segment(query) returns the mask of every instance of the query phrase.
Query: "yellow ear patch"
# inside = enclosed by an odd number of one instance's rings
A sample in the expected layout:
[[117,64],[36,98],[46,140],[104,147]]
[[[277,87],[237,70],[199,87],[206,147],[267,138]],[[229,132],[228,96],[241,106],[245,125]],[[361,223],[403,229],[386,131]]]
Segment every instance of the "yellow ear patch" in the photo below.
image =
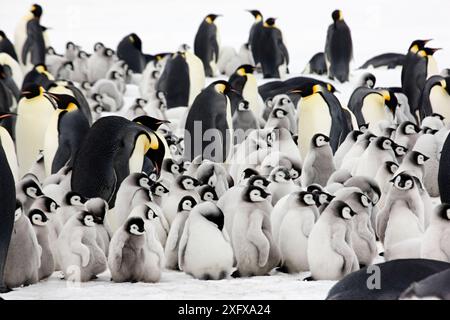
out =
[[216,84],[215,87],[216,91],[223,94],[226,88],[226,86],[224,84],[220,83],[218,84]]
[[312,89],[313,94],[314,94],[321,91],[322,89],[323,88],[319,85],[317,84],[313,86]]
[[391,97],[389,92],[385,90],[383,92],[382,90],[383,99],[384,97],[385,101],[390,101]]
[[208,16],[208,18],[207,16],[205,20],[208,24],[212,24],[213,23],[212,19]]
[[240,68],[237,70],[237,74],[241,76],[245,76],[246,74],[245,70],[244,68]]
[[150,149],[154,150],[158,150],[159,148],[159,142],[158,138],[155,133],[150,133],[150,140],[147,139],[146,149],[145,153],[146,152]]
[[339,20],[343,20],[343,14],[341,10],[339,10]]
[[424,50],[420,50],[417,54],[422,57],[426,57],[427,55],[425,51]]
[[414,53],[417,53],[419,49],[418,45],[415,44],[415,45],[411,47],[410,51]]
[[40,73],[44,73],[45,72],[45,68],[42,66],[40,65],[36,67],[36,71]]
[[41,85],[39,88],[40,95],[42,95],[44,93],[44,89]]
[[444,79],[440,81],[442,88],[444,88],[445,89],[447,85],[446,82],[446,80]]
[[70,112],[71,112],[79,109],[78,108],[73,102],[71,102],[67,105],[66,110]]
[[332,87],[331,84],[327,84],[327,90],[331,92],[332,91]]

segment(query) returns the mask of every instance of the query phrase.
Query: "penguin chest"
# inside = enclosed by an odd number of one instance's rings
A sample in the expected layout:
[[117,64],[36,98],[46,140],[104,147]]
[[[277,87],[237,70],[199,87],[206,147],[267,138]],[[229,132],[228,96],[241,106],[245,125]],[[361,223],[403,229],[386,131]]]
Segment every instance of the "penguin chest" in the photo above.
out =
[[406,240],[422,237],[422,233],[419,220],[415,214],[410,210],[405,202],[400,200],[392,206],[386,230],[385,241],[384,245],[387,248]]
[[430,94],[430,100],[433,112],[436,113],[440,114],[445,117],[444,122],[447,124],[450,120],[450,95],[440,86],[435,86],[431,89]]
[[244,86],[242,95],[249,103],[250,110],[258,117],[261,113],[261,106],[259,103],[257,87],[256,78],[252,75],[247,75],[247,80]]
[[136,172],[141,172],[143,167],[146,143],[147,143],[148,139],[145,134],[140,134],[142,135],[139,135],[135,142],[135,145],[131,155],[129,159],[129,170],[130,174]]
[[439,71],[436,60],[431,56],[429,56],[427,60],[427,79],[431,77],[432,76],[439,74]]
[[6,157],[8,163],[12,173],[15,181],[17,182],[18,180],[18,169],[16,153],[14,143],[12,139],[7,130],[0,126],[0,147],[2,147],[5,153]]
[[59,135],[58,130],[59,112],[55,112],[51,118],[49,123],[45,134],[44,155],[45,172],[48,177],[51,173],[51,169],[53,161],[59,145],[59,138],[58,140]]
[[309,97],[301,99],[298,111],[299,123],[298,133],[299,137],[299,147],[303,158],[308,154],[312,136],[317,133],[321,133],[329,136],[332,123],[332,121],[327,103],[325,101],[320,94],[315,94]]
[[377,94],[368,94],[364,99],[361,109],[365,122],[365,123],[369,123],[374,125],[378,122],[382,120],[386,119],[384,107],[384,99],[381,95]]

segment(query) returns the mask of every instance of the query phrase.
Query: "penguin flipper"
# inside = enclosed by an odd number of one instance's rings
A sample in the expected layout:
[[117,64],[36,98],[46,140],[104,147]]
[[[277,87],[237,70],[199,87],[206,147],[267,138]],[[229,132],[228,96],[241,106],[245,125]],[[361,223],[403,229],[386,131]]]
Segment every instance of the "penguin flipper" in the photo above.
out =
[[178,252],[178,262],[180,270],[183,270],[183,267],[185,262],[184,258],[186,253],[187,242],[189,237],[189,224],[188,226],[189,221],[186,221],[185,227],[183,231],[183,233],[181,237]]
[[250,242],[256,246],[258,253],[258,264],[261,268],[266,264],[269,258],[270,244],[262,229],[263,222],[265,213],[261,210],[257,209],[251,213],[249,220],[249,224],[247,232],[247,237]]
[[389,218],[389,210],[386,209],[386,206],[384,209],[379,212],[376,218],[376,233],[382,243],[384,243],[385,233],[387,226],[387,225]]
[[353,261],[354,253],[353,249],[349,246],[345,240],[346,236],[346,227],[339,224],[332,225],[331,234],[331,247],[337,254],[341,255],[344,261],[342,270],[345,275],[351,272],[353,268]]

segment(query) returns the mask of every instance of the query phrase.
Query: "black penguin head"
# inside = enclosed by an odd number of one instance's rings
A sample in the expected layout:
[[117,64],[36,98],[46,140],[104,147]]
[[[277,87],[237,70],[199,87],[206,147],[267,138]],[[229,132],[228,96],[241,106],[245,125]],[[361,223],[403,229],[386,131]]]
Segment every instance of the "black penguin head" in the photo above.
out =
[[184,169],[181,164],[180,164],[176,162],[171,158],[167,158],[163,160],[162,168],[163,170],[172,174],[177,175],[182,174],[180,173],[184,172]]
[[135,176],[135,182],[134,180],[135,186],[137,186],[150,190],[150,179],[146,173],[144,172],[140,172],[142,173],[137,173]]
[[262,17],[263,17],[261,12],[258,10],[246,10],[251,13],[255,19],[256,20],[260,21],[261,19],[262,21]]
[[409,51],[413,52],[411,53],[416,53],[424,48],[426,44],[432,40],[433,39],[428,39],[424,40],[416,40],[412,42],[409,48]]
[[218,196],[216,192],[214,187],[209,185],[202,185],[198,191],[198,192],[202,201],[210,201],[214,202],[218,200]]
[[420,132],[420,128],[417,125],[410,121],[404,121],[399,127],[401,131],[404,135],[412,135]]
[[59,206],[58,205],[54,200],[49,197],[45,196],[40,196],[33,202],[33,206],[39,206],[42,211],[47,212],[56,213],[57,210]]
[[3,39],[7,38],[6,35],[3,30],[0,30],[0,40]]
[[275,108],[272,112],[273,116],[278,119],[281,119],[287,116],[288,112],[285,110],[281,108]]
[[401,172],[392,179],[390,180],[394,185],[397,189],[404,190],[409,190],[414,188],[415,182],[414,177],[409,174],[405,172]]
[[37,4],[33,4],[30,11],[33,15],[36,18],[40,18],[42,16],[43,10],[41,6]]
[[40,185],[31,177],[24,177],[22,181],[22,190],[27,196],[27,197],[35,199],[40,196],[44,196]]
[[240,112],[248,112],[249,110],[249,102],[246,100],[243,100],[239,101],[237,109]]
[[48,219],[45,213],[38,209],[34,209],[29,212],[28,216],[33,226],[44,226],[47,224],[48,220]]
[[438,205],[435,210],[435,211],[437,214],[437,216],[443,220],[448,221],[450,221],[450,204],[444,203],[439,205]]
[[331,203],[331,201],[336,197],[322,190],[318,191],[312,191],[316,204],[318,207],[324,205]]
[[315,193],[323,191],[322,185],[321,187],[319,184],[312,184],[308,186],[307,187],[306,191],[313,193]]
[[44,88],[41,86],[37,84],[27,84],[23,89],[21,93],[21,97],[25,97],[26,99],[30,99],[43,95],[44,91]]
[[[438,113],[434,113],[430,116],[435,117],[441,120],[442,121],[446,120],[445,119],[445,117]],[[450,76],[448,79],[449,83],[450,81]],[[446,80],[447,82],[447,79]]]
[[133,33],[128,36],[128,39],[137,50],[141,51],[142,49],[142,42],[140,38],[137,34]]
[[205,202],[201,204],[200,203],[199,207],[201,215],[206,219],[216,225],[219,230],[223,230],[224,222],[224,216],[222,210],[214,204],[210,202]]
[[58,94],[47,92],[45,94],[55,101],[58,108],[59,109],[66,110],[70,112],[73,111],[78,110],[79,106],[79,104],[75,97],[72,96],[67,94]]
[[127,232],[132,235],[139,236],[140,236],[144,235],[145,231],[145,225],[144,220],[140,217],[132,217],[128,219],[126,224],[125,227],[126,232]]
[[408,148],[404,146],[394,143],[392,143],[392,148],[394,151],[396,157],[399,158],[403,157],[408,152]]
[[136,118],[132,121],[143,125],[153,131],[155,131],[163,124],[170,123],[170,121],[166,120],[157,119],[149,116],[140,116]]
[[95,227],[95,218],[93,214],[89,212],[85,211],[81,211],[78,215],[77,217],[79,222],[83,225],[87,227]]
[[176,181],[179,187],[185,190],[192,190],[196,187],[200,185],[200,182],[196,179],[190,176],[186,175],[182,175],[177,178]]
[[392,113],[394,116],[397,107],[399,103],[398,104],[398,100],[395,94],[390,90],[387,89],[382,91],[382,94],[385,101],[385,104]]
[[224,80],[219,80],[214,82],[211,85],[214,89],[216,92],[221,94],[226,95],[231,91],[231,88],[230,83]]
[[248,74],[253,74],[255,69],[255,67],[251,65],[247,64],[239,66],[234,73],[240,76],[246,76]]
[[313,193],[306,191],[301,191],[297,193],[297,201],[302,205],[311,206],[316,205],[316,203],[315,198]]
[[101,198],[92,198],[88,200],[87,200],[85,204],[86,210],[94,216],[94,222],[98,224],[103,224],[105,216],[108,210],[108,205],[106,201]]
[[160,197],[169,192],[169,190],[160,182],[156,182],[151,186],[151,190],[152,194]]
[[75,206],[83,206],[87,200],[86,198],[82,196],[79,193],[72,191],[68,192],[67,192],[64,198],[64,202],[66,205]]
[[320,148],[329,144],[330,139],[326,135],[319,133],[318,133],[314,135],[311,140],[311,143],[314,148]]
[[441,48],[428,48],[426,47],[422,49],[418,52],[418,56],[419,55],[423,57],[433,56],[437,51],[442,50]]
[[393,174],[398,170],[399,166],[396,162],[390,161],[386,161],[384,164],[386,171],[390,173],[391,174]]
[[271,27],[275,27],[276,18],[271,17],[271,18],[266,19],[264,25],[264,27],[270,28]]
[[371,73],[366,73],[363,77],[363,82],[366,87],[370,88],[374,88],[374,87],[376,83],[376,77]]
[[[324,90],[325,90],[323,86],[314,82],[307,82],[298,88],[290,91],[292,92],[290,93],[298,93],[303,98],[308,97],[312,95],[320,92]],[[328,84],[326,90],[331,91],[334,87],[330,85],[328,89]]]
[[338,21],[343,20],[343,15],[341,10],[337,9],[332,12],[332,18],[335,23]]
[[191,196],[184,196],[180,201],[178,205],[178,208],[177,212],[186,211],[190,211],[197,205],[197,201]]
[[349,133],[349,134],[352,140],[352,141],[356,142],[358,137],[363,134],[363,132],[359,130],[354,130]]
[[71,41],[68,41],[66,44],[66,50],[74,50],[76,48],[75,44]]
[[254,202],[252,203],[264,201],[270,196],[270,193],[268,193],[263,189],[260,187],[252,185],[249,185],[244,191],[243,196],[243,200],[247,202]]
[[330,205],[335,214],[336,215],[341,218],[345,220],[351,220],[356,214],[356,212],[347,204],[343,201],[338,200],[334,200]]
[[157,219],[158,218],[158,214],[151,208],[147,205],[142,205],[143,210],[144,208],[145,214],[146,219],[151,220]]
[[110,48],[105,48],[103,55],[106,57],[111,58],[109,57],[113,57],[114,53],[114,52],[115,51]]
[[429,160],[429,157],[420,152],[414,150],[410,152],[409,156],[413,162],[415,164],[418,166],[423,166],[426,161]]
[[222,15],[216,14],[210,14],[206,16],[205,21],[210,24],[214,23],[215,19],[221,16]]
[[89,56],[89,54],[84,51],[80,50],[77,55],[78,58],[81,59],[87,59]]
[[259,175],[259,172],[256,170],[252,168],[247,168],[242,172],[241,176],[241,180],[245,180],[251,178],[252,176]]
[[439,130],[433,129],[427,126],[423,126],[421,130],[422,133],[424,134],[428,134],[435,135],[438,131]]
[[389,138],[382,136],[381,137],[377,137],[375,141],[374,142],[377,148],[381,150],[388,150],[393,149],[393,145],[394,145],[393,141]]
[[251,176],[248,181],[247,185],[250,186],[257,186],[263,189],[266,189],[270,183],[271,182],[264,177],[260,175],[258,174],[260,173],[256,173],[256,174]]
[[274,168],[270,174],[270,180],[278,183],[282,183],[287,182],[291,180],[291,177],[288,169],[280,166],[281,167],[278,167]]

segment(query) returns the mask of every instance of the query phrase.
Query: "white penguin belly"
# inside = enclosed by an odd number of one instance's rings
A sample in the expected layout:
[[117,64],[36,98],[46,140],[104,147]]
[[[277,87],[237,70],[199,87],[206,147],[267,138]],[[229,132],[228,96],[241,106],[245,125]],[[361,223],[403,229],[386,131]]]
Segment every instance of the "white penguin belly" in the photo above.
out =
[[384,106],[384,99],[381,95],[377,94],[369,94],[364,98],[362,107],[361,111],[363,115],[365,122],[370,124],[374,125],[378,122],[386,119],[385,111]]
[[427,79],[435,75],[439,74],[439,70],[437,64],[437,63],[433,56],[428,56],[427,59],[428,59],[427,68]]
[[299,126],[298,131],[300,152],[303,159],[305,158],[308,152],[313,135],[317,133],[322,133],[329,137],[332,121],[328,106],[320,94],[314,94],[311,96],[300,100],[298,113],[299,115]]
[[18,180],[18,169],[17,158],[14,143],[12,139],[7,130],[0,126],[0,140],[1,146],[5,152],[6,158],[14,178],[15,182],[19,181]]
[[188,65],[189,71],[190,88],[189,93],[189,97],[188,106],[191,106],[193,102],[196,97],[204,87],[205,83],[205,74],[202,62],[199,58],[190,52],[186,50],[186,61]]
[[44,160],[45,172],[46,176],[51,176],[51,171],[53,160],[55,156],[59,145],[58,136],[58,120],[60,112],[55,111],[50,121],[45,134],[44,147]]
[[430,100],[432,108],[434,113],[436,113],[440,114],[445,117],[444,122],[447,125],[450,121],[450,95],[440,86],[435,86],[431,89],[430,94]]
[[262,113],[261,108],[258,97],[257,83],[255,78],[252,74],[248,74],[247,76],[247,80],[244,86],[242,95],[244,99],[248,101],[250,109],[254,114],[257,117],[261,116]]
[[390,215],[385,234],[385,238],[384,245],[386,249],[398,243],[409,239],[421,237],[423,233],[420,227],[420,223],[416,215],[407,208],[404,203],[399,203],[393,205],[391,209]]
[[[443,261],[450,262],[450,258],[442,251],[441,246],[441,238],[446,229],[438,226],[430,226],[426,231],[424,235],[422,240],[421,251],[421,258],[428,259],[438,260]],[[450,244],[448,243],[445,245],[450,246]],[[447,231],[448,234],[450,231]]]

